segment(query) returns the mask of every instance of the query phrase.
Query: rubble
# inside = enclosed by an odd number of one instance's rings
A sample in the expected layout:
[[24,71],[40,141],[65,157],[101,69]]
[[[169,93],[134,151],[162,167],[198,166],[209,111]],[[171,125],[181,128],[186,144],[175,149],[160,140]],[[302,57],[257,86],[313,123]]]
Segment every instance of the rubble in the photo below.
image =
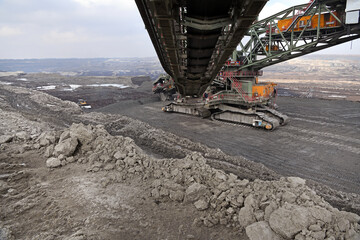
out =
[[250,240],[281,240],[281,237],[274,232],[266,221],[261,221],[252,224],[246,227],[246,233]]
[[[110,135],[106,129],[112,129],[111,124],[104,126],[96,123],[103,121],[104,115],[91,114],[82,116],[82,121],[95,123],[86,125],[81,123],[73,124],[67,128],[59,127],[33,118],[29,119],[25,118],[18,112],[9,107],[8,103],[0,101],[0,107],[12,111],[0,111],[0,116],[8,121],[0,123],[1,139],[1,154],[8,160],[0,163],[3,170],[0,181],[0,191],[5,200],[13,203],[1,208],[8,220],[0,223],[0,235],[13,240],[11,231],[16,231],[27,224],[20,225],[16,222],[27,212],[34,211],[34,216],[47,215],[46,226],[52,231],[42,232],[42,226],[36,230],[26,229],[32,235],[26,239],[87,239],[87,233],[78,229],[89,227],[94,216],[102,215],[98,212],[92,212],[85,216],[85,221],[81,216],[81,222],[71,222],[69,230],[64,227],[64,222],[76,216],[66,204],[73,205],[66,201],[57,201],[62,195],[79,194],[84,205],[97,203],[101,203],[101,209],[111,209],[99,219],[107,219],[114,208],[129,211],[130,207],[118,200],[117,190],[111,189],[111,183],[130,183],[139,182],[146,191],[144,201],[153,200],[153,204],[161,209],[165,203],[173,203],[180,208],[190,207],[196,217],[192,226],[217,229],[221,227],[237,234],[245,233],[250,240],[261,239],[350,239],[355,240],[360,238],[359,216],[354,213],[341,211],[333,207],[308,186],[305,180],[297,177],[277,178],[263,167],[259,168],[261,173],[254,175],[256,167],[238,162],[238,167],[245,173],[241,176],[209,166],[209,162],[224,161],[235,163],[238,159],[228,156],[217,149],[211,149],[186,139],[182,139],[170,134],[170,140],[164,148],[176,147],[171,156],[160,158],[149,155],[136,145],[134,137],[155,146],[156,138],[161,138],[163,132],[154,130],[147,125],[137,121],[132,121],[125,117],[113,117],[114,127],[122,124],[118,133],[128,133],[132,138],[121,135]],[[101,191],[95,192],[86,178],[79,178],[64,174],[72,169],[79,169],[92,176],[102,187]],[[61,185],[53,185],[58,190],[57,195],[45,188],[53,181],[67,182],[72,191],[63,189]],[[47,108],[53,112],[60,112],[60,108],[73,108],[71,112],[77,113],[77,107],[54,100],[58,106]],[[29,155],[36,159],[42,154],[40,170],[30,178],[36,162],[29,161],[23,164]],[[31,98],[37,101],[49,101],[42,93],[36,97]],[[114,200],[102,196],[103,192],[108,188]],[[184,238],[197,239],[192,233],[184,233]],[[54,179],[43,182],[44,175],[53,175]],[[145,229],[149,227],[148,221],[139,225]],[[123,195],[127,197],[134,189],[130,184],[130,190]],[[20,171],[14,170],[20,166],[29,166]],[[17,179],[24,180],[16,186]],[[17,90],[21,94],[26,95],[25,91]],[[20,165],[14,159],[21,159]],[[108,225],[101,225],[97,231]],[[26,215],[31,220],[33,215]]]
[[61,166],[61,161],[57,158],[52,157],[52,158],[47,159],[46,164],[47,167],[52,168],[58,167]]
[[[52,157],[47,160],[46,165],[52,168],[75,161],[88,164],[90,171],[116,171],[121,173],[122,180],[139,176],[145,181],[151,183],[149,194],[153,198],[159,201],[175,201],[193,205],[195,209],[199,210],[199,214],[206,213],[200,220],[204,225],[210,227],[220,224],[245,229],[250,240],[261,239],[311,239],[356,239],[360,237],[359,216],[355,214],[341,211],[334,208],[307,186],[304,179],[292,177],[284,178],[274,181],[238,179],[236,175],[227,173],[209,166],[206,162],[206,158],[197,152],[193,152],[181,159],[156,159],[145,154],[130,138],[121,136],[110,136],[102,125],[97,126],[78,124],[73,124],[70,128],[62,131],[44,133],[37,139],[37,143],[43,145],[45,141],[48,146],[42,150],[47,157],[54,147]],[[43,139],[52,139],[47,142]]]
[[8,135],[3,135],[1,136],[0,137],[0,144],[7,143],[11,141],[12,141],[13,137],[14,136]]

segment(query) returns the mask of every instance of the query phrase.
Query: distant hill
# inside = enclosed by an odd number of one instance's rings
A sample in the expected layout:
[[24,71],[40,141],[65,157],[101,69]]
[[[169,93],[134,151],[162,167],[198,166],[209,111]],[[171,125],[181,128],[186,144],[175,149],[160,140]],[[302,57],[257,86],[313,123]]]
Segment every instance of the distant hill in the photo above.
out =
[[51,59],[0,59],[0,71],[11,72],[18,71],[22,71],[26,73],[36,73],[40,72],[59,73],[66,75],[89,76],[133,76],[146,75],[155,78],[160,74],[164,72],[157,57],[149,57],[145,58],[95,58]]

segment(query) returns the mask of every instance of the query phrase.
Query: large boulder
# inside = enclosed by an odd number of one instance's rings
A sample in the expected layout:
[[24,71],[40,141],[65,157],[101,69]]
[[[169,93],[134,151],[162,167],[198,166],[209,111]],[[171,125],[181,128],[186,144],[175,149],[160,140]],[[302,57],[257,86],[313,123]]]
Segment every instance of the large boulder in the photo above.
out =
[[56,133],[52,131],[50,132],[44,132],[40,135],[38,139],[37,139],[41,147],[42,146],[47,146],[56,142]]
[[255,222],[256,222],[256,217],[255,219],[254,210],[252,206],[246,205],[245,207],[241,208],[238,215],[238,219],[239,223],[242,227],[246,227],[251,224]]
[[254,197],[253,194],[249,194],[251,195],[247,196],[244,202],[244,207],[240,209],[238,216],[238,220],[240,224],[242,227],[246,227],[251,224],[257,221],[253,210],[257,208],[257,202]]
[[260,221],[252,224],[246,227],[246,233],[250,240],[281,240],[282,238],[273,231],[270,227],[268,223],[264,221]]
[[297,177],[287,177],[287,181],[289,182],[291,187],[293,188],[297,188],[296,187],[305,185],[306,181],[307,180]]
[[83,143],[83,145],[91,142],[95,137],[95,135],[91,128],[93,127],[90,125],[85,126],[85,125],[81,123],[79,124],[72,124],[72,126],[70,128],[70,136],[73,138],[77,138],[82,145]]
[[75,151],[78,145],[78,141],[77,138],[74,138],[72,137],[60,142],[55,146],[53,154],[56,157],[62,154],[67,157],[72,155]]
[[269,223],[274,232],[286,238],[291,239],[298,233],[304,229],[306,229],[312,224],[316,223],[316,219],[312,216],[311,209],[312,208],[308,208],[296,205],[286,204],[286,206],[279,208],[272,212],[269,219]]
[[186,190],[185,195],[185,202],[190,202],[192,203],[207,195],[209,191],[208,190],[206,186],[198,183],[193,183],[193,184],[189,186]]

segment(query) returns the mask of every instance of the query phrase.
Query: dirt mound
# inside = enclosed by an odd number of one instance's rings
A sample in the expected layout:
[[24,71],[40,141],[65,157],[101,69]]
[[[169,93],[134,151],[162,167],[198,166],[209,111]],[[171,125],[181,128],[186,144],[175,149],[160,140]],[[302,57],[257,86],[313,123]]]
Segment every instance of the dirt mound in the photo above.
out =
[[[228,156],[219,149],[213,149],[124,116],[97,113],[83,114],[76,104],[65,102],[40,92],[5,86],[0,88],[0,134],[0,195],[0,239],[126,239],[303,239],[359,239],[359,216],[351,212],[339,211],[323,199],[300,178],[284,178],[260,164],[254,163],[241,157]],[[358,196],[323,190],[334,199],[344,201],[353,212],[357,210]]]
[[45,109],[50,112],[64,112],[68,114],[78,114],[82,112],[80,108],[76,103],[68,101],[63,101],[60,99],[39,91],[30,90],[25,88],[8,86],[1,86],[0,91],[5,95],[17,98],[11,98],[7,99],[11,106],[15,108],[22,108],[30,110],[37,110],[32,108],[39,107],[42,109]]
[[[239,179],[235,174],[229,174],[211,167],[206,162],[206,158],[198,152],[189,152],[184,158],[176,159],[159,159],[148,156],[137,146],[131,138],[119,136],[110,136],[102,125],[95,126],[79,124],[73,124],[69,129],[55,133],[51,132],[42,134],[36,142],[46,147],[45,154],[52,157],[46,161],[49,168],[64,166],[72,162],[85,163],[88,171],[94,172],[103,171],[115,171],[122,181],[139,175],[145,184],[149,184],[151,196],[158,201],[176,201],[183,204],[192,204],[199,212],[199,217],[194,221],[209,227],[219,224],[236,229],[245,229],[249,239],[311,239],[360,239],[360,229],[358,224],[360,217],[356,214],[337,210],[305,185],[305,180],[293,177],[283,178],[277,181],[270,181]],[[42,139],[56,139],[47,142]],[[114,179],[108,179],[109,183]]]

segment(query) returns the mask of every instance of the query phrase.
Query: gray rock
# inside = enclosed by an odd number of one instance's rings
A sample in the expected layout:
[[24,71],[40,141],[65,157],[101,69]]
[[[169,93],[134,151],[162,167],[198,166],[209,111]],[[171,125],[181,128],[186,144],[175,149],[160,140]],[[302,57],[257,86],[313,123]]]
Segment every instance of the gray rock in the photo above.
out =
[[267,221],[269,221],[270,216],[272,212],[278,208],[277,204],[274,202],[269,202],[271,203],[267,206],[266,206],[265,210],[264,219]]
[[13,136],[7,135],[1,135],[0,138],[0,144],[11,142],[13,140]]
[[68,129],[64,131],[60,136],[59,142],[61,142],[69,138],[70,136],[70,132]]
[[111,170],[115,168],[115,164],[114,164],[108,163],[110,164],[106,164],[104,168],[104,170],[108,170],[107,171]]
[[252,207],[248,205],[240,209],[238,216],[238,219],[239,223],[242,227],[246,227],[255,222],[256,222],[256,217],[255,219],[254,211]]
[[44,132],[39,136],[38,141],[41,147],[42,146],[47,146],[56,142],[56,133],[54,132]]
[[51,168],[55,168],[61,166],[61,161],[59,159],[55,158],[49,158],[48,160],[47,158],[46,165],[47,167]]
[[309,212],[311,215],[313,219],[321,220],[323,222],[328,224],[332,222],[332,213],[326,209],[318,206],[313,207],[309,208],[308,207]]
[[67,158],[66,157],[66,161],[69,163],[75,162],[77,160],[72,156]]
[[242,206],[244,202],[244,199],[242,195],[239,195],[236,200],[240,207],[241,206]]
[[220,183],[217,187],[217,189],[222,190],[220,191],[225,191],[229,189],[230,187],[229,183],[225,182]]
[[[161,187],[160,190],[160,196],[163,197],[169,196],[170,193],[169,190],[163,187]],[[130,167],[129,171],[130,173],[130,169],[131,169]]]
[[250,240],[281,240],[281,237],[274,232],[270,227],[268,223],[264,221],[260,221],[262,222],[257,222],[250,225],[246,227],[246,233]]
[[[295,240],[306,240],[306,238],[302,233],[302,232],[298,234],[297,234],[294,239]],[[327,240],[329,240],[328,238]]]
[[294,188],[295,187],[302,186],[300,185],[305,185],[306,181],[307,180],[297,177],[287,177],[287,181],[291,184],[289,185]]
[[170,199],[174,200],[175,201],[182,202],[184,198],[184,194],[185,195],[183,191],[178,190],[174,191],[170,190],[170,194],[169,195]]
[[111,157],[106,153],[102,153],[104,154],[101,154],[99,158],[100,158],[100,160],[106,163],[111,161]]
[[325,231],[318,231],[314,232],[311,232],[310,235],[313,239],[320,240],[321,240],[325,239],[325,235],[326,237]]
[[125,163],[129,166],[134,166],[136,162],[136,159],[132,157],[126,157],[124,160]]
[[249,184],[249,180],[248,179],[244,179],[242,180],[237,183],[239,185],[237,186],[245,187]]
[[151,192],[151,196],[155,198],[156,199],[160,198],[160,191],[156,188],[154,188]]
[[291,205],[290,209],[286,209],[284,206],[272,212],[269,219],[269,223],[272,229],[278,234],[286,238],[292,238],[303,229],[307,229],[309,225],[313,224],[317,221],[312,217],[310,211],[309,213],[310,208],[303,207],[294,205]]
[[16,138],[20,139],[21,140],[25,140],[25,141],[30,139],[30,135],[26,132],[25,131],[22,131],[18,132],[15,134]]
[[257,208],[257,204],[258,204],[253,195],[254,194],[251,194],[245,198],[244,204],[245,208],[246,206],[248,207]]
[[34,150],[35,148],[37,150],[41,148],[40,144],[36,143],[32,146]]
[[84,124],[80,123],[81,124],[72,124],[72,126],[70,128],[70,136],[73,138],[77,138],[81,144],[85,144],[89,143],[94,139],[95,135],[93,131],[92,132],[91,127],[90,125],[86,126]]
[[185,195],[185,202],[194,202],[208,194],[208,190],[206,186],[198,183],[193,183],[193,184],[189,186],[186,190]]
[[321,231],[322,229],[320,228],[322,227],[317,224],[314,224],[309,226],[309,230],[312,231],[316,232],[317,231]]
[[194,205],[196,208],[196,209],[201,211],[204,210],[208,209],[209,205],[209,202],[204,199],[201,199],[197,201],[194,204]]
[[296,195],[294,193],[287,191],[285,192],[284,192],[282,196],[282,200],[283,202],[294,203],[296,199]]
[[225,181],[227,180],[227,176],[226,175],[223,171],[217,170],[215,174],[215,179],[217,179],[219,181]]
[[351,228],[345,235],[345,239],[352,240],[359,240],[360,238],[360,233],[355,231],[355,230]]
[[258,221],[263,221],[264,219],[264,211],[258,210],[254,212],[255,219]]
[[342,211],[340,211],[341,216],[345,218],[351,222],[354,223],[359,223],[360,221],[360,216],[354,213]]
[[12,234],[11,230],[8,229],[8,228],[1,226],[0,231],[0,239],[2,240],[6,240],[15,239]]
[[162,184],[164,187],[170,190],[176,191],[178,190],[183,191],[185,190],[183,186],[172,181],[167,179],[165,179]]
[[58,156],[61,154],[62,154],[67,157],[72,155],[76,149],[76,148],[78,145],[78,140],[75,138],[72,137],[67,139],[62,142],[60,142],[55,146],[53,154],[54,156]]
[[340,218],[337,223],[337,225],[340,231],[344,232],[350,228],[350,222],[346,219],[344,218]]
[[125,159],[126,155],[127,154],[122,153],[121,151],[117,151],[114,155],[114,158],[118,160],[122,160]]

